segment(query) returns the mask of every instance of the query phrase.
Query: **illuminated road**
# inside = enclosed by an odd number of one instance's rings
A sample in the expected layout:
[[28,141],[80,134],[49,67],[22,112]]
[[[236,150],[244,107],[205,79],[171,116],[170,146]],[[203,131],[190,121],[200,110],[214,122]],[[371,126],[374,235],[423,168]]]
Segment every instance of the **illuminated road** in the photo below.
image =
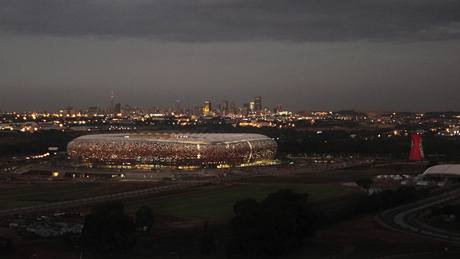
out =
[[397,231],[415,234],[449,242],[460,244],[460,234],[458,233],[450,232],[427,224],[418,219],[417,215],[424,210],[430,207],[443,204],[460,199],[460,188],[457,187],[446,192],[420,201],[395,208],[386,211],[377,216],[377,221],[382,225],[387,228]]

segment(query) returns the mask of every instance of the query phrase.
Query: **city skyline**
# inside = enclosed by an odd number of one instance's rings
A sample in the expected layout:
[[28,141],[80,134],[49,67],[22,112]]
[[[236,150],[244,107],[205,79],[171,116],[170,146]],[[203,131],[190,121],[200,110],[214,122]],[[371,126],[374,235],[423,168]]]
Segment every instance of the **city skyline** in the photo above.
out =
[[[318,108],[305,108],[293,109],[289,107],[297,107],[286,103],[267,102],[264,97],[262,106],[258,109],[255,108],[255,100],[249,97],[245,98],[243,97],[237,102],[232,99],[214,98],[201,99],[196,102],[192,102],[185,100],[171,99],[169,103],[165,101],[142,105],[134,103],[128,103],[121,101],[124,99],[112,99],[113,95],[104,100],[97,103],[74,102],[64,103],[51,106],[44,106],[40,105],[37,107],[50,107],[48,108],[38,108],[26,105],[24,109],[10,109],[0,106],[0,113],[19,113],[42,112],[56,112],[66,110],[81,111],[92,110],[96,109],[101,112],[106,113],[110,113],[121,110],[127,107],[131,109],[148,111],[153,110],[176,112],[179,110],[202,111],[208,102],[212,104],[212,109],[208,111],[221,111],[225,110],[222,106],[227,104],[229,106],[233,105],[235,109],[251,111],[253,112],[266,110],[270,111],[279,110],[293,112],[334,112],[347,111],[380,113],[405,112],[416,113],[439,112],[459,112],[460,108],[454,109],[449,108],[429,109],[393,109],[389,108],[379,109],[364,109],[349,107],[327,108],[334,106],[323,105]],[[262,96],[256,96],[255,98]]]
[[0,68],[1,110],[50,110],[65,106],[90,106],[103,104],[112,90],[122,97],[121,102],[143,107],[168,105],[178,99],[190,106],[207,99],[220,100],[228,99],[243,104],[248,96],[263,95],[266,102],[274,105],[281,103],[291,110],[336,110],[347,109],[366,110],[425,111],[460,110],[460,102],[452,96],[460,95],[459,76],[460,56],[452,53],[460,53],[460,5],[457,1],[413,0],[389,1],[355,1],[348,3],[336,0],[323,2],[313,1],[242,1],[238,0],[200,1],[90,1],[86,0],[65,4],[50,0],[35,3],[25,0],[7,0],[0,3]]

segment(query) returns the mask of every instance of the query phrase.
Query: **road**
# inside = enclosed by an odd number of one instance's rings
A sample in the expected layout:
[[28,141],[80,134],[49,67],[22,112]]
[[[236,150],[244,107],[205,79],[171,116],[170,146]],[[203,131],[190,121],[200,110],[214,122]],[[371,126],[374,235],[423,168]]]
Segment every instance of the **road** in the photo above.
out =
[[460,199],[460,187],[452,188],[445,192],[414,203],[409,204],[385,211],[377,216],[376,219],[380,224],[387,228],[397,231],[415,234],[453,243],[460,244],[460,233],[450,232],[443,229],[440,229],[430,225],[420,220],[417,215],[427,208],[437,205],[445,204],[451,202],[451,201]]

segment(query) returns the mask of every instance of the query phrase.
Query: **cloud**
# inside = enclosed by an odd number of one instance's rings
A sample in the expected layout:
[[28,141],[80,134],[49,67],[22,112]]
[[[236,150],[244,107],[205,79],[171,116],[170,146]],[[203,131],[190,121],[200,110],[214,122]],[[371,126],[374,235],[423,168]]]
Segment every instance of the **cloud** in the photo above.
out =
[[3,0],[0,3],[0,30],[5,33],[50,35],[75,37],[86,36],[151,38],[160,40],[189,42],[218,41],[238,41],[259,40],[304,42],[313,41],[380,40],[434,40],[460,38],[459,24],[460,20],[460,1],[455,0],[278,0],[100,0]]

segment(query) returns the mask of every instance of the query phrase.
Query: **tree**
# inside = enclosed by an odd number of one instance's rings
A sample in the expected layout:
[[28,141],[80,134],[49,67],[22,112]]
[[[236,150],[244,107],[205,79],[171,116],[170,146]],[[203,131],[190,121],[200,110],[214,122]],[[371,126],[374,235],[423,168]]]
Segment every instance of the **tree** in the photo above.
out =
[[11,253],[13,250],[13,242],[10,238],[6,238],[0,237],[0,255],[5,254]]
[[255,212],[255,210],[259,209],[259,203],[254,199],[245,199],[236,202],[233,207],[233,212],[237,215],[241,215],[250,214]]
[[230,230],[231,234],[229,246],[230,253],[238,253],[252,255],[259,255],[263,254],[276,256],[286,254],[301,246],[304,239],[313,234],[316,228],[317,217],[307,202],[308,195],[296,193],[290,190],[280,190],[280,191],[270,194],[260,203],[250,199],[237,202],[234,207],[235,214],[230,223]]
[[258,236],[258,219],[260,216],[261,211],[260,207],[260,203],[253,199],[246,199],[238,201],[234,204],[233,208],[235,216],[232,219],[230,223],[230,231],[231,235],[228,249],[230,253],[255,254],[260,253],[259,249],[260,247]]
[[214,236],[209,230],[208,221],[205,221],[205,222],[203,226],[203,230],[201,240],[201,254],[206,255],[208,255],[215,250],[215,241]]
[[145,231],[150,232],[151,229],[153,224],[153,210],[148,206],[143,206],[137,210],[136,215],[136,225],[138,229],[142,229]]
[[361,178],[356,181],[356,185],[357,184],[361,187],[365,189],[367,191],[368,191],[370,187],[371,187],[373,183],[372,179],[368,178]]
[[316,227],[317,220],[316,215],[311,209],[307,201],[309,195],[297,193],[290,190],[281,190],[268,195],[266,199],[262,201],[263,231],[264,252],[271,255],[280,255],[288,253],[301,245],[304,238],[313,234]]
[[85,250],[102,253],[113,252],[126,252],[135,246],[135,225],[131,218],[124,214],[124,208],[122,202],[107,202],[99,205],[93,208],[90,214],[85,217],[85,220],[81,238],[82,246]]

